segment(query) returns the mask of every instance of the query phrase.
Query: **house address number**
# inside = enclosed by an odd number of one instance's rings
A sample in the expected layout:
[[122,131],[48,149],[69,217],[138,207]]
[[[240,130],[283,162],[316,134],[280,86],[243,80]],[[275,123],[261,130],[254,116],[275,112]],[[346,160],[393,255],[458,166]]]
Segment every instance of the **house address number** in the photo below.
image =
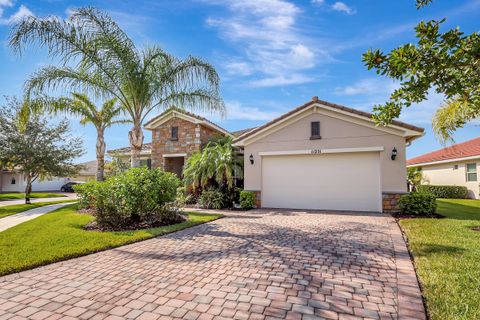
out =
[[312,149],[311,152],[311,154],[321,154],[321,149]]

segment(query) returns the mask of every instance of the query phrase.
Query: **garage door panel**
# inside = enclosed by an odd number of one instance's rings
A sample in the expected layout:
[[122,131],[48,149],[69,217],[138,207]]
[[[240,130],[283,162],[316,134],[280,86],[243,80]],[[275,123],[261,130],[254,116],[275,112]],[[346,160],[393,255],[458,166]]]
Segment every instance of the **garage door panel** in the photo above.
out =
[[312,209],[369,211],[380,211],[381,198],[379,168],[379,153],[357,153],[355,154],[333,154],[281,156],[267,156],[262,159],[262,206],[276,208],[289,208]]

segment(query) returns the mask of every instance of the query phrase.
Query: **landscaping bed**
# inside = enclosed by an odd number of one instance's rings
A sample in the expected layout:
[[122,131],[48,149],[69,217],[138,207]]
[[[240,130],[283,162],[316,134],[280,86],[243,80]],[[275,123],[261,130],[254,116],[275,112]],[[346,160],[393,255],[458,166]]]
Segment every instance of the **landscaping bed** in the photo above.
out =
[[[0,193],[0,201],[24,199],[25,195],[24,193],[20,193],[14,192],[12,193]],[[63,194],[58,193],[38,192],[34,192],[30,194],[30,198],[46,198],[63,197],[67,197]]]
[[103,232],[85,230],[84,226],[93,221],[94,217],[88,214],[77,213],[78,205],[73,204],[6,230],[0,233],[0,275],[3,275],[24,270],[51,263],[100,251],[151,238],[180,230],[220,218],[220,214],[210,214],[194,212],[186,212],[186,221],[176,224],[154,228],[131,231]]
[[444,217],[440,219],[420,217],[413,219],[400,219],[399,223],[407,238],[410,251],[413,256],[417,273],[421,284],[429,315],[431,319],[480,319],[480,270],[479,266],[480,256],[480,234],[474,230],[480,226],[480,201],[470,200],[438,199],[437,214]]

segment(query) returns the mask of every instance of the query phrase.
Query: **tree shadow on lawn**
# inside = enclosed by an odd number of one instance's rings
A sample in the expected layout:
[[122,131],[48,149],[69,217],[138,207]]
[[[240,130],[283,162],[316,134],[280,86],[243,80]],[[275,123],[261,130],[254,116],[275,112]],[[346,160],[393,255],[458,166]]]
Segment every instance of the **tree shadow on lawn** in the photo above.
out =
[[[469,205],[456,202],[450,202],[446,199],[444,200],[440,200],[438,204],[437,213],[443,216],[447,219],[458,220],[480,220],[480,206]],[[480,200],[469,200],[472,201],[478,201],[478,204],[480,204]]]
[[443,245],[437,244],[422,244],[421,247],[414,250],[414,256],[418,258],[419,257],[425,257],[427,258],[433,255],[437,255],[437,254],[454,256],[457,255],[459,256],[463,254],[466,250],[463,248],[452,246]]

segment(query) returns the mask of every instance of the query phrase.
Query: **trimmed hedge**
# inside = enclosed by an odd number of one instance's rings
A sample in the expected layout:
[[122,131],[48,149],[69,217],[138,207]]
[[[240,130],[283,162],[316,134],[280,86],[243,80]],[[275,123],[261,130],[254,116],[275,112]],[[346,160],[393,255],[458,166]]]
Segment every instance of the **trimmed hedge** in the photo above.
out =
[[436,199],[435,195],[429,193],[417,192],[414,192],[401,196],[398,202],[398,205],[402,214],[406,214],[424,216],[429,216],[434,214],[437,206]]
[[255,204],[255,197],[256,199],[255,192],[242,190],[240,193],[240,197],[239,201],[240,203],[240,207],[245,210],[254,208]]
[[422,185],[418,187],[418,192],[429,193],[433,194],[437,198],[463,199],[468,198],[468,189],[463,186],[457,186],[435,185]]

